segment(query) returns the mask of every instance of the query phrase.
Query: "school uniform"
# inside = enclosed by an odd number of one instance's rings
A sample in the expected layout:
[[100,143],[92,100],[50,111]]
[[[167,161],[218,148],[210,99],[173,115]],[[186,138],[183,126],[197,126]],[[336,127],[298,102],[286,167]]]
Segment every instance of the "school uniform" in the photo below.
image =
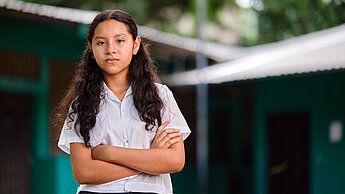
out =
[[[90,144],[92,148],[98,145],[103,144],[127,148],[144,149],[149,149],[156,133],[157,126],[152,131],[148,131],[144,128],[146,123],[140,120],[137,109],[134,107],[132,91],[130,86],[121,102],[116,96],[107,86],[104,82],[104,99],[101,101],[98,115],[96,117],[96,123],[94,127],[90,132]],[[122,193],[137,192],[152,193],[169,194],[173,193],[172,185],[170,177],[170,174],[150,175],[143,173],[118,180],[102,184],[81,184],[78,189],[77,194],[81,191],[86,191],[100,193]],[[156,83],[157,91],[163,102],[164,106],[161,111],[162,119],[162,124],[166,121],[171,121],[166,128],[170,128],[179,129],[182,134],[184,141],[191,132],[174,98],[172,93],[167,86]],[[74,122],[68,122],[68,116],[65,122],[62,130],[58,144],[59,148],[70,155],[70,143],[75,142],[79,142],[84,143],[83,137],[78,135],[74,128],[74,124],[76,120],[76,115],[74,115]]]

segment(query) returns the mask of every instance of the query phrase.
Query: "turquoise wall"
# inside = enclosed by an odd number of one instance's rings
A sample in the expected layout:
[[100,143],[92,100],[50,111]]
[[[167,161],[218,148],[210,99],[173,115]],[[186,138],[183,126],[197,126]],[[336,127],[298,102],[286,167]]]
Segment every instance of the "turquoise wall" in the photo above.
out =
[[40,74],[38,80],[31,80],[15,77],[0,77],[0,90],[4,92],[25,94],[31,97],[33,105],[32,113],[31,150],[31,193],[38,194],[42,194],[51,193],[49,194],[75,193],[76,189],[76,185],[71,170],[69,158],[64,156],[52,156],[49,152],[49,132],[48,128],[49,124],[49,96],[48,92],[49,70],[49,64],[51,59],[59,59],[71,61],[77,61],[83,51],[85,44],[84,40],[80,35],[84,26],[74,26],[76,27],[44,23],[38,21],[34,21],[23,19],[15,19],[4,16],[0,17],[0,24],[2,27],[0,39],[0,49],[36,55],[39,59]]
[[79,185],[75,180],[73,174],[69,155],[65,155],[63,156],[54,157],[55,167],[54,171],[55,177],[54,175],[55,181],[55,186],[56,184],[55,193],[58,194],[63,194],[76,193],[77,189]]
[[252,108],[253,95],[251,82],[235,82],[215,85],[209,85],[209,171],[209,193],[253,194],[252,179],[253,173],[252,152],[251,148],[252,140],[251,142],[253,123]]
[[345,193],[345,189],[343,182],[345,179],[345,168],[343,167],[345,163],[345,144],[344,139],[339,143],[334,144],[329,141],[329,125],[334,120],[340,120],[344,125],[345,121],[345,70],[340,71],[326,72],[322,72],[304,75],[264,79],[255,82],[255,119],[254,152],[255,163],[254,170],[254,188],[256,194],[267,194],[267,168],[266,119],[267,115],[273,112],[282,112],[305,111],[309,112],[310,116],[310,140],[310,150],[309,154],[310,166],[309,165],[310,194],[334,194]]

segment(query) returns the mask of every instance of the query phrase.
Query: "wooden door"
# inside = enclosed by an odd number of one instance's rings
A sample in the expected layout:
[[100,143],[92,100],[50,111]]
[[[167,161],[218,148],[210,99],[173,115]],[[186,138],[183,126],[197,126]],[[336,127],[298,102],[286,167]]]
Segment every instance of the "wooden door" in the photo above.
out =
[[26,194],[30,193],[30,157],[31,159],[30,151],[31,147],[30,143],[31,119],[31,100],[29,97],[25,96],[10,94],[0,93],[0,193],[13,194]]
[[309,115],[305,112],[300,113],[293,113],[273,114],[268,117],[268,147],[269,163],[268,182],[269,194],[309,194],[309,173],[308,169],[309,157]]

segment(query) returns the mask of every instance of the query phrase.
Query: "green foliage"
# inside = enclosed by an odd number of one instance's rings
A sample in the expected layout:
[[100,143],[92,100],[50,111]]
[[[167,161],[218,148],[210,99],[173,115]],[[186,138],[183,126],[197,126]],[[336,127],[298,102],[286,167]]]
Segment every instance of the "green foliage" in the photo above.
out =
[[[240,10],[247,10],[237,6],[235,0],[207,0],[208,4],[208,21],[216,25],[225,30],[232,30],[237,33],[239,45],[251,45],[272,42],[324,29],[345,23],[345,0],[261,0],[265,9],[256,12],[258,19],[257,32],[255,36],[251,33],[241,33],[247,30],[238,31],[231,27],[222,26],[219,16],[220,11],[225,7],[233,9],[232,11],[243,15]],[[26,0],[25,1],[58,6],[100,11],[108,9],[120,9],[126,11],[132,15],[138,24],[143,25],[147,25],[165,31],[174,33],[178,33],[177,24],[183,15],[188,13],[196,14],[196,0],[99,0]],[[242,23],[241,16],[237,16],[237,22],[233,26],[243,26],[254,25],[257,22],[252,22]],[[252,0],[252,2],[259,2],[260,0]],[[256,27],[250,27],[251,32]]]
[[263,43],[272,42],[320,30],[339,25],[345,22],[345,3],[337,0],[329,0],[329,3],[325,0],[287,0],[283,1],[269,0],[263,0],[264,6],[264,10],[258,11],[259,21],[259,38],[258,43]]
[[47,4],[57,6],[75,8],[81,9],[101,11],[109,9],[120,9],[125,11],[129,13],[136,19],[139,24],[144,24],[150,21],[154,20],[161,21],[165,21],[164,14],[159,12],[165,8],[174,6],[179,8],[181,13],[188,11],[190,7],[189,4],[189,0],[163,0],[165,1],[157,0],[96,0],[98,1],[92,0],[23,0],[27,2],[32,2],[42,4]]

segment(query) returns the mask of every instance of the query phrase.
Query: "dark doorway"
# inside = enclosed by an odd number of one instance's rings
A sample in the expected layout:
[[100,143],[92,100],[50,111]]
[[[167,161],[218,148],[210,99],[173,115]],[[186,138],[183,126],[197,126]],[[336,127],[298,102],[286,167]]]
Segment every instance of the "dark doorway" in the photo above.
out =
[[31,99],[26,96],[17,95],[0,93],[0,129],[1,133],[0,138],[0,193],[13,194],[26,194],[30,193],[30,153],[31,145],[30,147],[31,111]]
[[268,151],[269,163],[268,182],[269,194],[308,194],[309,190],[308,166],[309,160],[309,114],[305,112],[300,112],[298,113],[282,113],[269,115],[267,119],[268,135]]

